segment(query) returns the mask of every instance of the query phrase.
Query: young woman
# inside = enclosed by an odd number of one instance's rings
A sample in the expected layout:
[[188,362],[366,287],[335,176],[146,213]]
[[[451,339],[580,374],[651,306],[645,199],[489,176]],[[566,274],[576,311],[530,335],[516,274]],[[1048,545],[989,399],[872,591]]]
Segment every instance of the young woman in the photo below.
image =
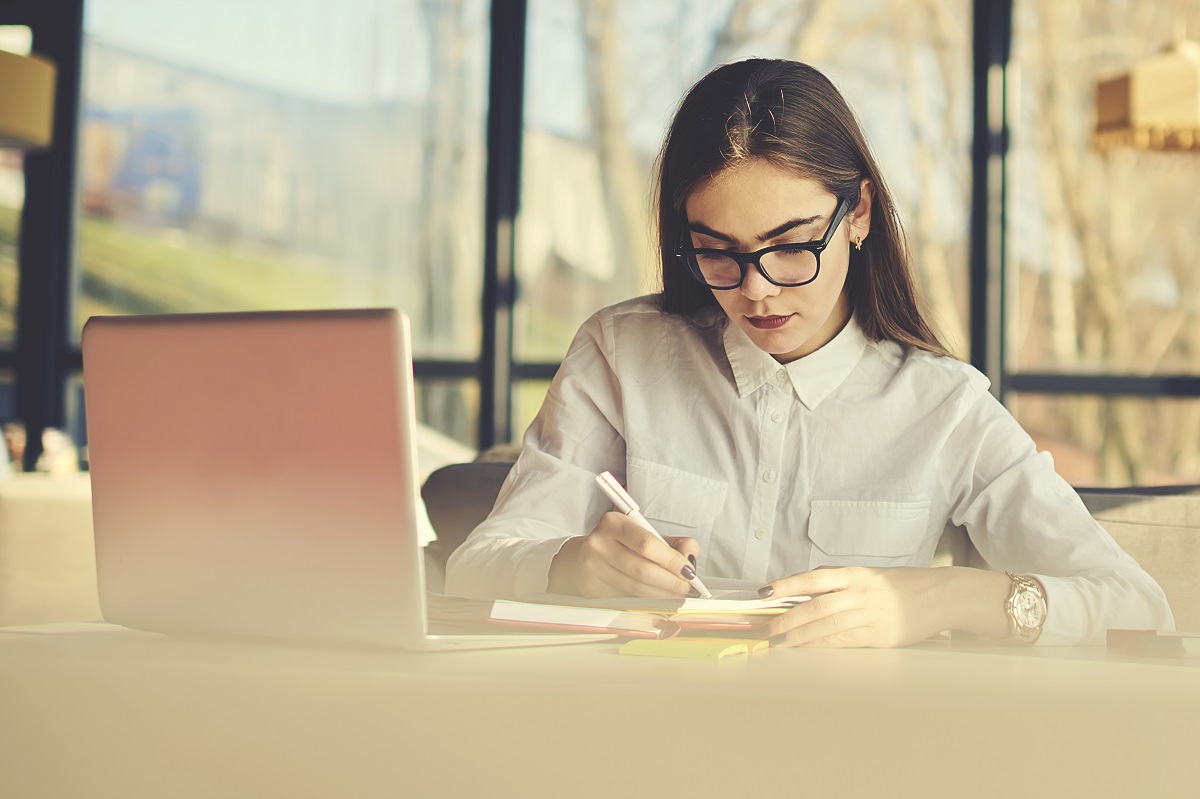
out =
[[[447,592],[471,596],[512,597],[544,591],[600,596],[685,596],[694,574],[761,582],[761,596],[810,595],[815,598],[771,619],[766,631],[777,645],[896,646],[951,628],[1014,641],[1065,644],[1102,641],[1107,628],[1172,629],[1173,619],[1161,589],[1103,530],[1007,411],[991,396],[985,376],[949,356],[921,315],[895,206],[851,110],[825,75],[802,63],[749,59],[719,67],[698,82],[682,100],[658,163],[658,212],[663,292],[599,311],[579,329],[491,515],[448,562]],[[929,566],[946,522],[962,525],[992,570]],[[608,469],[625,485],[667,543],[613,510],[593,478]]]

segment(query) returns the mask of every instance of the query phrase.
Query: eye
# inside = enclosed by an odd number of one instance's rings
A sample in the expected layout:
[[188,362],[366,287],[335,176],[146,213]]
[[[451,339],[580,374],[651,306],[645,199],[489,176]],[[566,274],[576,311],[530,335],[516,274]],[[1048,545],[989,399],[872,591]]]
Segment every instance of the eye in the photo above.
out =
[[809,254],[810,250],[800,244],[796,245],[784,247],[773,252],[775,256],[783,258],[792,258],[801,257]]
[[724,254],[717,252],[705,251],[695,252],[695,257],[698,262],[705,263],[712,263],[721,262],[729,260]]

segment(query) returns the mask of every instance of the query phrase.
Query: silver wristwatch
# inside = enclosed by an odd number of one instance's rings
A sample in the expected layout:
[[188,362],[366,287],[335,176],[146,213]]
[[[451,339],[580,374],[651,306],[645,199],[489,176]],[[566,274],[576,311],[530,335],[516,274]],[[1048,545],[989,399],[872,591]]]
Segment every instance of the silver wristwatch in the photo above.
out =
[[1026,575],[1019,575],[1006,571],[1005,574],[1013,581],[1005,607],[1009,623],[1009,637],[1013,642],[1030,644],[1036,641],[1041,634],[1047,615],[1048,607],[1044,588],[1038,580]]

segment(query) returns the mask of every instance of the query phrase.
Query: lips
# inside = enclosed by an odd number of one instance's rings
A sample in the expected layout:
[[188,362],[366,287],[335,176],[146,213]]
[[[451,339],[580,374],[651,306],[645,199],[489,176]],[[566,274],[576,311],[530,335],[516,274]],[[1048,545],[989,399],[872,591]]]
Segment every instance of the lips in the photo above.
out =
[[750,325],[761,330],[769,330],[776,329],[783,326],[792,318],[793,314],[779,316],[747,316],[746,318]]

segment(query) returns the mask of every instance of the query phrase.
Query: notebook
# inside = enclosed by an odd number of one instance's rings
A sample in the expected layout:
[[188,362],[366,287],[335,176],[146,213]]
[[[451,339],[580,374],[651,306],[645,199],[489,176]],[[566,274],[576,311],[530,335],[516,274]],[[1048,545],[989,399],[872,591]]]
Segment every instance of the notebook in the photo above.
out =
[[507,634],[496,624],[494,634],[437,636],[427,617],[418,503],[415,406],[409,321],[395,309],[94,317],[84,327],[82,346],[99,598],[106,621],[138,629],[179,634],[283,639],[343,645],[414,649],[485,648],[601,640],[604,635]]
[[763,599],[756,594],[761,582],[705,576],[703,580],[712,593],[712,598],[689,597],[679,598],[604,597],[594,598],[550,593],[528,594],[519,601],[496,601],[491,611],[491,618],[511,623],[571,625],[579,629],[606,629],[640,637],[666,638],[682,632],[739,631],[749,633],[762,628],[771,616],[783,613],[796,605],[809,600],[809,596],[786,596]]
[[601,597],[593,598],[549,593],[531,594],[521,597],[522,602],[625,610],[639,612],[679,615],[702,614],[779,614],[793,606],[810,600],[809,595],[781,596],[764,599],[758,596],[757,591],[762,582],[701,575],[711,592],[711,599],[693,596],[677,598],[616,597]]

